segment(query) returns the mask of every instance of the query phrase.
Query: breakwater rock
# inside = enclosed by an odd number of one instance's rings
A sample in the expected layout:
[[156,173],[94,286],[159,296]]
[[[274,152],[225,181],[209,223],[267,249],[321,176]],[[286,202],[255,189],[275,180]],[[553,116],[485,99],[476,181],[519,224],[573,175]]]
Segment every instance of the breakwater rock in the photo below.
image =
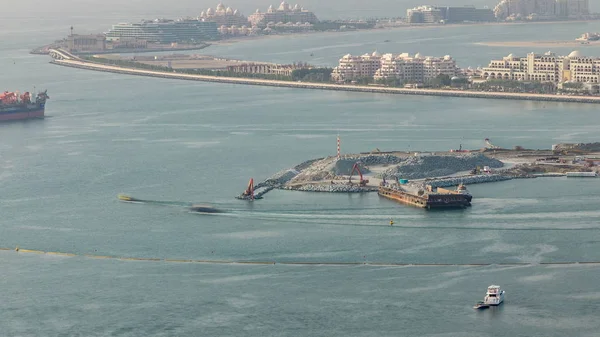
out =
[[462,183],[462,184],[469,185],[473,184],[495,182],[509,180],[513,179],[513,177],[506,175],[494,174],[489,175],[480,175],[468,176],[450,177],[434,179],[428,179],[423,182],[424,185],[430,185],[433,187],[445,187],[456,186]]
[[377,191],[377,187],[361,187],[357,185],[343,184],[307,184],[299,186],[295,187],[289,186],[282,187],[282,189],[289,190],[311,192],[318,192],[341,193],[355,193],[372,192]]
[[409,157],[394,167],[390,168],[379,174],[374,176],[378,178],[388,177],[396,177],[406,179],[419,179],[452,175],[462,171],[468,171],[478,167],[488,166],[492,168],[499,168],[503,166],[502,162],[496,159],[488,157],[480,153],[476,154],[470,154],[451,156],[430,155],[432,156],[413,156]]
[[595,152],[600,151],[600,142],[596,142],[592,143],[561,143],[552,145],[552,150],[556,152],[565,151],[574,151]]

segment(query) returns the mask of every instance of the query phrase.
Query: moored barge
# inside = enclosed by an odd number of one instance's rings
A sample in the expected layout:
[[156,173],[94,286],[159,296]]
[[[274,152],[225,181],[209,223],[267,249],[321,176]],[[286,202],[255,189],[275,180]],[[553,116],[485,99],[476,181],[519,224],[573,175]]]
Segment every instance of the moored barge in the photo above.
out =
[[383,184],[379,186],[378,193],[380,196],[413,206],[429,209],[446,208],[465,208],[471,205],[471,196],[466,194],[458,193],[442,189],[437,190],[428,185],[426,190],[422,190],[412,191],[407,188],[403,188],[396,184],[392,185]]

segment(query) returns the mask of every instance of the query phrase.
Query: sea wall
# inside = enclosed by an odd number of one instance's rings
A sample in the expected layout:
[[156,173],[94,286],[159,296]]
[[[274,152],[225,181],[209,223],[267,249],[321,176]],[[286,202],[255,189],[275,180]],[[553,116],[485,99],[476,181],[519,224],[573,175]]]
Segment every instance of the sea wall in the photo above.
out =
[[445,187],[456,186],[462,183],[463,184],[468,185],[493,182],[504,181],[513,179],[513,177],[505,175],[493,174],[488,175],[478,175],[470,176],[450,177],[434,179],[427,179],[423,182],[434,187]]
[[452,97],[504,99],[555,102],[588,103],[600,103],[600,96],[573,96],[515,93],[487,92],[448,90],[413,89],[373,86],[346,85],[284,81],[210,76],[185,74],[174,72],[154,71],[132,68],[119,67],[74,60],[54,60],[50,63],[62,66],[106,72],[171,79],[187,80],[237,84],[270,86],[307,89],[328,90],[409,95],[418,95]]
[[300,191],[311,192],[318,192],[341,193],[355,193],[372,192],[377,191],[377,187],[361,187],[357,185],[352,185],[345,183],[338,183],[336,184],[308,184],[302,185],[298,187],[293,187],[287,186],[281,187],[281,189],[288,190]]

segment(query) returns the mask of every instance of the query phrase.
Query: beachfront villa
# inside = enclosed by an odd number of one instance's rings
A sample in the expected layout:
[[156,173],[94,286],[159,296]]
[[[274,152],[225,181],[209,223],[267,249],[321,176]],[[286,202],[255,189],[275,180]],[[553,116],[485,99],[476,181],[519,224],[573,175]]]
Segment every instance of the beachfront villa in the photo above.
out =
[[318,23],[319,21],[314,13],[305,9],[297,4],[293,6],[293,7],[284,1],[283,1],[276,10],[272,5],[268,8],[266,13],[261,12],[259,9],[248,17],[248,20],[252,26],[256,26],[264,28],[270,23],[276,24],[277,23],[299,23],[303,24],[307,23],[312,24]]
[[249,25],[248,20],[245,16],[240,13],[237,9],[233,9],[229,7],[225,7],[222,3],[219,3],[215,10],[209,7],[206,11],[202,11],[198,19],[203,21],[216,22],[218,27],[225,26],[229,27],[234,26],[240,27]]
[[511,54],[499,60],[492,60],[489,65],[481,70],[482,79],[495,79],[529,81],[535,81],[559,83],[569,82],[592,83],[599,83],[600,75],[600,58],[584,56],[578,51],[573,51],[567,56],[558,56],[554,53],[548,52],[542,55],[530,53],[525,57],[517,57]]
[[336,81],[341,81],[352,80],[360,78],[371,77],[377,80],[391,78],[413,83],[424,83],[442,74],[452,77],[457,76],[460,72],[454,59],[448,55],[441,57],[424,56],[418,53],[412,56],[407,53],[396,55],[389,53],[382,55],[376,52],[370,54],[366,54],[359,56],[346,55],[339,60],[339,65],[333,69],[332,75],[332,79]]
[[589,0],[502,0],[494,7],[494,13],[497,18],[503,20],[513,20],[518,18],[537,19],[575,18],[579,18],[590,14],[589,7]]

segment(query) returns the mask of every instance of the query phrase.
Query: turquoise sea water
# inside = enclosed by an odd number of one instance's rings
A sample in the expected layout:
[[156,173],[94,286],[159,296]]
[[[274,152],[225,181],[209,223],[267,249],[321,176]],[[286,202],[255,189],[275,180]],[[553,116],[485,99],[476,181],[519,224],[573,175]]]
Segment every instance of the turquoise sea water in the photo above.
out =
[[[310,158],[335,154],[336,133],[341,135],[343,152],[398,149],[443,150],[459,147],[480,148],[487,136],[497,145],[548,148],[555,142],[596,141],[600,122],[595,105],[378,95],[185,82],[88,72],[49,65],[47,57],[27,55],[28,50],[56,37],[51,30],[5,34],[0,49],[0,84],[6,89],[48,88],[47,120],[0,124],[0,246],[100,255],[158,258],[330,263],[357,262],[390,263],[532,263],[528,266],[442,267],[325,266],[184,264],[109,260],[0,252],[1,284],[4,295],[0,305],[0,331],[6,336],[183,336],[188,335],[269,336],[598,336],[598,265],[545,266],[537,263],[600,261],[600,179],[544,178],[468,186],[474,195],[474,207],[459,212],[426,212],[381,199],[376,194],[340,195],[272,191],[262,200],[251,204],[233,199],[253,176],[258,181]],[[551,28],[555,39],[569,39],[583,31],[597,31],[592,23],[550,25],[489,26],[380,31],[258,40],[209,48],[205,52],[237,58],[289,62],[314,56],[313,63],[331,65],[346,52],[419,52],[432,55],[452,54],[463,65],[484,65],[492,57],[531,50],[476,46],[471,43],[489,40],[543,40],[546,35],[539,27]],[[208,202],[229,212],[221,215],[205,216],[187,213],[182,207],[120,203],[115,198],[120,191],[145,199],[179,202]],[[495,282],[507,289],[507,304],[495,310],[475,313],[470,307],[484,296],[485,288]],[[600,55],[597,47],[584,47],[587,54]]]

